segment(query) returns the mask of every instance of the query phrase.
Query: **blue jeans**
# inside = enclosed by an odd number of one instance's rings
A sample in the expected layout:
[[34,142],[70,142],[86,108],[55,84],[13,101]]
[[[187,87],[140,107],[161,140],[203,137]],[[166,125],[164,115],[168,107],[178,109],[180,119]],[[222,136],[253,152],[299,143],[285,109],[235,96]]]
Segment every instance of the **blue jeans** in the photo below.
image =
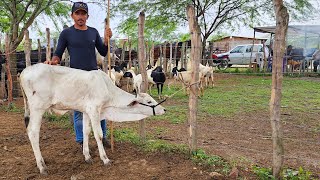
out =
[[[78,111],[74,111],[74,118],[73,116],[74,123],[74,127],[76,135],[76,142],[80,143],[83,142],[83,113]],[[107,120],[103,119],[100,124],[101,124],[101,126],[103,134],[103,138],[107,137],[106,136],[106,121]]]

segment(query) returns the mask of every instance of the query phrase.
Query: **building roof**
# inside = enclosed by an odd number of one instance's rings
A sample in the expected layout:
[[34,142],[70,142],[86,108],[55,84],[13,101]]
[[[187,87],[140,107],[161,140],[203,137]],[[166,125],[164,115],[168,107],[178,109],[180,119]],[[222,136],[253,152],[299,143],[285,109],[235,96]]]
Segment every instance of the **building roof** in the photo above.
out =
[[[301,34],[310,33],[320,35],[320,25],[289,25],[288,28],[288,34]],[[268,26],[266,27],[254,27],[254,30],[257,32],[266,33],[270,33],[275,34],[276,28],[276,26]]]
[[[239,36],[227,36],[225,37],[224,37],[220,39],[219,39],[215,41],[219,41],[224,39],[228,39],[231,38],[229,39],[233,38],[237,38],[250,39],[254,39],[253,37],[249,37]],[[258,37],[254,38],[257,40],[267,40],[267,38],[256,38]]]

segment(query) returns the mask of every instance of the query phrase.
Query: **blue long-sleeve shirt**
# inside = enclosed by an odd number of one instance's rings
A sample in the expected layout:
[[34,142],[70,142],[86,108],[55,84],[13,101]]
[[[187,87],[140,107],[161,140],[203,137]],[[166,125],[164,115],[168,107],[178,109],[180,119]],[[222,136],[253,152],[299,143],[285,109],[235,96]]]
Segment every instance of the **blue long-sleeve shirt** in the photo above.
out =
[[104,45],[98,31],[94,28],[88,26],[88,30],[79,30],[71,26],[71,27],[64,29],[61,33],[59,37],[58,44],[54,55],[59,57],[61,59],[66,47],[68,49],[70,56],[70,67],[73,68],[90,71],[91,70],[97,70],[97,64],[95,48],[97,48],[98,52],[103,56],[106,56],[107,52],[107,46]]

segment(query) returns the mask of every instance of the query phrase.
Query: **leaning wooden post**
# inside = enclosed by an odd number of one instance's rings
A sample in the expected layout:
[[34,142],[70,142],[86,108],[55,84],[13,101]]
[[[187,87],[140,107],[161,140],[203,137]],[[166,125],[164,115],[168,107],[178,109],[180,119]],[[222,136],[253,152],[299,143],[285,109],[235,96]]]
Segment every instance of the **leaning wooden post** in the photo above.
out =
[[172,41],[171,43],[170,41],[170,58],[169,63],[170,61],[170,67],[169,65],[170,69],[169,71],[170,75],[170,78],[173,78],[171,77],[172,73],[171,75],[171,70],[173,67],[172,68],[173,62],[172,64],[172,59],[173,55],[172,57],[173,51]]
[[26,67],[31,66],[31,45],[29,35],[29,31],[26,29],[24,32],[24,38],[25,36],[24,43],[24,47],[25,57],[26,63]]
[[[107,56],[108,58],[108,65],[109,73],[109,77],[111,77],[111,67],[110,50],[110,37],[105,34],[104,35],[105,41],[104,41],[107,46],[108,50]],[[110,121],[110,127],[111,149],[113,153],[114,151],[114,145],[113,128],[113,123],[114,122]],[[108,29],[110,26],[110,0],[108,0],[107,9],[107,18],[105,19],[106,23],[106,28]]]
[[[140,72],[142,76],[141,92],[146,93],[147,91],[148,83],[147,79],[147,75],[145,67],[147,66],[146,63],[145,55],[144,40],[144,29],[145,15],[143,11],[139,13],[138,28],[138,58],[139,62]],[[139,123],[140,128],[139,129],[140,139],[144,142],[146,138],[145,127],[145,122],[144,120],[140,120]]]
[[6,70],[8,81],[8,105],[10,106],[13,100],[13,84],[12,77],[10,69],[10,42],[11,40],[9,35],[7,34],[6,33],[5,42],[5,46],[6,62]]
[[47,41],[46,56],[46,60],[49,61],[51,60],[51,54],[50,39],[50,29],[48,28],[46,28],[46,33]]
[[5,76],[6,70],[5,65],[7,64],[2,64],[0,68],[2,68],[1,73],[1,86],[0,86],[1,88],[0,93],[1,91],[0,97],[3,99],[7,98],[7,92],[5,86]]
[[41,63],[42,54],[41,50],[41,46],[40,39],[37,39],[38,45],[38,63]]
[[178,67],[178,64],[179,60],[177,59],[178,47],[178,42],[175,42],[174,56],[173,58],[175,62],[175,66]]
[[270,117],[272,129],[273,151],[273,175],[276,179],[280,179],[281,171],[283,163],[283,159],[284,153],[282,137],[283,139],[283,132],[281,123],[280,118],[280,113],[282,90],[282,86],[283,72],[282,67],[283,65],[282,60],[285,49],[285,40],[287,32],[288,27],[289,17],[287,9],[283,4],[283,0],[273,0],[274,5],[274,9],[276,16],[276,27],[274,49],[274,55],[272,73],[272,84],[270,104]]
[[150,60],[152,65],[154,65],[154,41],[152,41],[152,43],[150,55]]
[[191,55],[190,59],[192,64],[192,77],[190,90],[191,92],[189,96],[189,130],[189,147],[191,152],[196,150],[197,146],[197,123],[196,119],[197,113],[197,103],[198,88],[200,84],[199,81],[199,68],[201,53],[200,48],[201,50],[201,32],[197,20],[195,16],[195,11],[193,6],[192,5],[188,5],[187,10],[187,16],[189,24],[189,30],[191,34]]
[[124,38],[122,46],[122,51],[121,55],[120,64],[125,61],[125,49],[126,45],[126,41]]
[[166,41],[163,47],[163,63],[164,61],[163,66],[163,68],[165,75],[167,71],[167,65],[166,50]]
[[128,61],[129,67],[130,70],[132,66],[132,59],[131,57],[132,49],[131,50],[132,46],[131,48],[132,44],[131,39],[130,41],[128,37],[129,51],[129,61],[128,59],[129,63]]

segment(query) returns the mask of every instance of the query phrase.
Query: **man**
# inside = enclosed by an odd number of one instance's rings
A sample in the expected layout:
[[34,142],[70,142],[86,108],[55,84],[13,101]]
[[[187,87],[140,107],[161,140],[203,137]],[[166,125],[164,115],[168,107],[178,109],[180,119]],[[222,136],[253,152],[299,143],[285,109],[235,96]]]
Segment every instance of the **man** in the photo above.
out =
[[[103,44],[102,40],[98,32],[95,28],[90,27],[85,24],[89,16],[88,13],[88,7],[86,3],[80,2],[75,2],[72,7],[72,11],[71,16],[74,21],[74,25],[70,27],[63,30],[60,34],[57,47],[51,61],[45,61],[46,64],[56,65],[61,61],[62,55],[66,47],[70,55],[70,67],[73,68],[89,71],[93,70],[97,70],[97,63],[95,49],[95,47],[102,56],[106,56],[107,52],[107,46]],[[83,114],[78,111],[74,111],[74,125],[76,136],[76,140],[82,147],[83,139]],[[110,147],[110,145],[106,138],[106,121],[102,119],[101,123],[101,127],[103,132],[103,143],[105,147]],[[105,36],[111,38],[112,32],[110,28],[105,29]],[[75,94],[76,92],[76,86],[75,88]]]
[[317,52],[316,50],[312,56],[313,61],[314,60],[313,64],[314,70],[312,71],[317,72],[318,70],[318,66],[320,63],[320,49],[317,50]]

